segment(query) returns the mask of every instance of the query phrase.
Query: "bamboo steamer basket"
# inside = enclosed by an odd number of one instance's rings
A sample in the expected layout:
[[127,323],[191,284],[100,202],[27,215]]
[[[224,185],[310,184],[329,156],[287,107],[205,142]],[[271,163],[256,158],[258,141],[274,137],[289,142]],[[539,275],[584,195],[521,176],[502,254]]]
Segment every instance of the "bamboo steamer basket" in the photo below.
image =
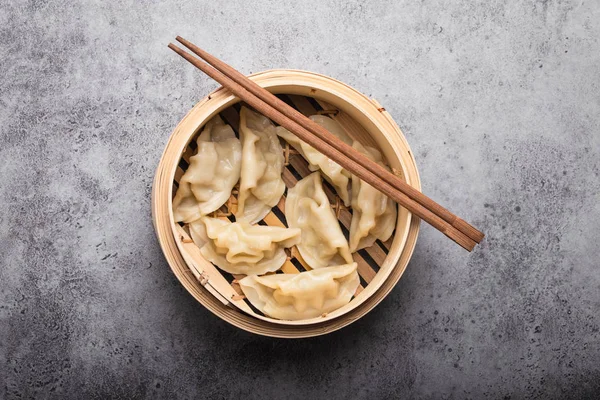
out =
[[[257,310],[248,308],[247,300],[243,299],[235,277],[213,267],[201,254],[180,225],[174,222],[172,211],[172,199],[177,188],[177,183],[187,168],[189,157],[195,154],[195,140],[205,123],[218,113],[238,133],[240,100],[221,86],[202,100],[183,118],[170,137],[157,168],[152,191],[152,216],[159,243],[174,274],[192,296],[214,314],[233,325],[250,332],[271,337],[298,338],[322,335],[346,326],[363,316],[383,300],[399,280],[406,268],[414,249],[419,230],[419,219],[399,205],[396,228],[391,238],[384,243],[379,241],[370,247],[353,254],[358,266],[361,284],[350,303],[339,309],[317,318],[298,321],[283,321],[256,314]],[[354,139],[380,150],[394,172],[412,186],[420,190],[420,180],[413,155],[403,134],[391,117],[380,104],[347,85],[327,76],[301,70],[271,70],[250,75],[251,79],[306,115],[325,114],[338,121]],[[310,173],[306,161],[289,147],[284,145],[286,164],[283,177],[288,188]],[[343,229],[347,235],[352,211],[346,209],[329,186],[324,181],[324,188]],[[297,251],[293,248],[281,271],[294,273],[311,269],[304,262]],[[284,226],[285,196],[261,224]],[[232,194],[230,200],[215,216],[225,218],[236,197]],[[216,289],[220,286],[223,290],[229,293],[222,297]],[[214,274],[204,274],[211,267]]]

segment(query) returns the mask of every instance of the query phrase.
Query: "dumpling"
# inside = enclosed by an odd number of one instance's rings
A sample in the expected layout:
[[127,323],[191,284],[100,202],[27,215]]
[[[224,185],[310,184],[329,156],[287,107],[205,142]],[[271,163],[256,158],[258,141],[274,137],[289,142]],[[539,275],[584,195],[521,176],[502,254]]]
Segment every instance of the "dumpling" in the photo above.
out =
[[[337,193],[346,206],[350,206],[350,197],[348,187],[351,175],[346,169],[327,157],[286,129],[281,126],[277,128],[277,134],[297,150],[308,162],[308,167],[311,171],[315,171],[319,170],[323,173],[323,177],[333,185]],[[328,117],[320,115],[313,115],[310,118],[349,145],[352,145],[353,140],[349,137],[339,123]]]
[[351,263],[303,272],[298,274],[274,274],[260,277],[255,275],[244,277],[239,283],[243,292],[252,305],[269,317],[285,320],[298,320],[314,318],[333,311],[348,303],[356,291],[360,283],[356,263]]
[[[395,228],[397,213],[397,207],[394,201],[356,176],[352,174],[352,195],[351,204],[353,212],[350,228],[349,245],[351,253],[370,246],[378,239],[382,241],[388,240]],[[373,148],[364,146],[358,142],[354,142],[353,147],[387,169],[383,161],[381,153]]]
[[269,119],[242,106],[240,114],[240,135],[242,143],[242,165],[238,203],[238,207],[235,215],[237,221],[243,221],[253,224],[263,219],[278,202],[284,193],[285,187],[282,177],[284,162],[283,150],[276,134],[276,128]]
[[270,226],[253,225],[243,222],[232,222],[215,218],[204,217],[189,225],[192,239],[198,245],[203,256],[223,270],[232,274],[263,274],[277,270],[283,265],[287,258],[284,248],[288,248],[300,242],[300,229],[293,229]]
[[348,243],[332,210],[328,198],[323,190],[320,172],[315,172],[298,182],[294,188],[289,189],[285,205],[285,216],[290,228],[300,228],[302,240],[297,246],[299,252],[311,268],[320,268],[353,262]]
[[231,127],[223,122],[221,118],[217,115],[208,122],[197,140],[197,154],[190,158],[190,165],[180,180],[179,187],[173,200],[173,210],[175,222],[191,222],[220,208],[230,196],[232,189],[239,180],[242,156],[242,146]]

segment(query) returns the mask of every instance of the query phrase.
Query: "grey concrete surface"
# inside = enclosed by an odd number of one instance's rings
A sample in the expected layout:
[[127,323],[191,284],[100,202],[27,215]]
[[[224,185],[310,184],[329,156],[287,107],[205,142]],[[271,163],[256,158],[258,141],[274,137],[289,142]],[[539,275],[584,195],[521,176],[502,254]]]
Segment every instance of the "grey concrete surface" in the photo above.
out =
[[[596,1],[316,1],[312,2],[86,1],[6,1],[0,5],[0,398],[182,398],[417,398],[448,399],[597,398],[600,394],[600,272],[597,253],[600,234],[600,4]],[[190,38],[247,73],[272,68],[298,68],[320,72],[342,80],[379,100],[402,127],[417,157],[424,191],[485,231],[488,239],[470,255],[425,225],[407,272],[387,299],[360,321],[329,336],[297,341],[271,339],[242,332],[213,316],[186,293],[171,273],[156,242],[150,218],[150,196],[153,173],[170,132],[190,108],[217,85],[167,50],[166,44],[177,34]]]

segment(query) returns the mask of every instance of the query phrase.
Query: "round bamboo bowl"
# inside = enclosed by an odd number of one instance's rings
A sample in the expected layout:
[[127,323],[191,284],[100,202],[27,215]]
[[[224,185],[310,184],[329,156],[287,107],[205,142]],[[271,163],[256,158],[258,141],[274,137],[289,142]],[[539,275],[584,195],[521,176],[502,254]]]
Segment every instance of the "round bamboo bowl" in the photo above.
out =
[[[197,265],[187,255],[186,247],[193,250],[195,246],[181,236],[182,228],[173,220],[172,201],[178,181],[187,166],[186,160],[195,153],[194,140],[205,123],[217,114],[236,129],[240,100],[223,88],[219,88],[202,100],[183,118],[170,137],[157,169],[152,192],[152,216],[158,239],[165,256],[175,275],[187,290],[205,307],[224,320],[244,330],[267,336],[289,338],[311,337],[328,333],[346,326],[369,312],[390,292],[404,272],[414,249],[419,229],[419,219],[399,206],[397,224],[392,238],[384,243],[379,242],[354,254],[362,284],[352,300],[345,306],[322,317],[298,321],[282,321],[259,315],[250,315],[231,305],[245,300],[223,298],[215,293],[205,274],[199,274]],[[323,75],[299,70],[272,70],[254,74],[249,77],[306,115],[318,113],[327,114],[338,121],[354,139],[379,149],[394,172],[412,186],[420,190],[420,182],[414,158],[403,134],[391,117],[380,104],[341,82]],[[290,157],[283,176],[287,186],[309,173],[300,155]],[[276,218],[281,218],[284,199],[264,221],[269,225],[281,224]],[[348,227],[349,210],[337,206],[336,210],[342,229]],[[292,250],[291,260],[286,263],[288,268],[302,270],[302,266],[295,257]],[[236,280],[221,271],[222,276],[232,285],[228,289],[236,288]]]

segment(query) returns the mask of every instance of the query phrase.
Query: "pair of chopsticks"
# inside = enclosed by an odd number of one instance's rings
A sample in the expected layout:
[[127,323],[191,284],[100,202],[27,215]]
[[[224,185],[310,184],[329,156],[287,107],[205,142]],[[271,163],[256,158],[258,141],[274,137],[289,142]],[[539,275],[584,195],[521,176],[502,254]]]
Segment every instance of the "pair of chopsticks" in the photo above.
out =
[[205,63],[170,42],[168,47],[205,73],[257,111],[282,126],[319,151],[387,196],[443,233],[468,251],[472,251],[475,245],[483,239],[484,234],[431,199],[409,185],[401,179],[341,140],[316,123],[293,108],[227,64],[186,40],[178,36],[176,40],[207,62]]

